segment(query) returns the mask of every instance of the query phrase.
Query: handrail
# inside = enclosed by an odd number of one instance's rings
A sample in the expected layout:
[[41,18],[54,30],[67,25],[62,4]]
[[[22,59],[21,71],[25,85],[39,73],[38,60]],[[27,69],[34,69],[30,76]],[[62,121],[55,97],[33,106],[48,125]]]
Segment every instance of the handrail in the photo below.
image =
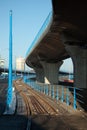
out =
[[51,96],[52,99],[56,99],[56,101],[60,100],[62,103],[65,102],[66,102],[66,104],[68,107],[71,103],[74,109],[75,110],[76,110],[78,106],[77,101],[79,103],[83,103],[84,105],[84,103],[80,98],[79,100],[78,95],[81,99],[82,97],[82,95],[80,94],[78,94],[78,89],[80,92],[84,90],[83,89],[69,86],[50,85],[48,84],[49,85],[42,83],[44,84],[36,84],[38,83],[32,80],[31,82],[28,82],[31,87],[37,91],[45,94],[48,96]]
[[29,54],[30,56],[30,54],[38,43],[38,41],[43,34],[47,28],[50,22],[51,20],[52,22],[53,11],[51,11],[48,15],[46,19],[40,29],[33,41],[30,45],[26,53],[26,58]]

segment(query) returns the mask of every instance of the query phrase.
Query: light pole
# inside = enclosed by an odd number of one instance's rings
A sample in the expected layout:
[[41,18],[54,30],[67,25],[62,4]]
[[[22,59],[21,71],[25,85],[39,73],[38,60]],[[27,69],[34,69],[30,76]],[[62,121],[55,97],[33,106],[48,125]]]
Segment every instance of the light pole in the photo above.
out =
[[7,108],[9,108],[12,102],[12,10],[10,10],[10,26],[9,39],[9,75],[8,84],[7,97]]

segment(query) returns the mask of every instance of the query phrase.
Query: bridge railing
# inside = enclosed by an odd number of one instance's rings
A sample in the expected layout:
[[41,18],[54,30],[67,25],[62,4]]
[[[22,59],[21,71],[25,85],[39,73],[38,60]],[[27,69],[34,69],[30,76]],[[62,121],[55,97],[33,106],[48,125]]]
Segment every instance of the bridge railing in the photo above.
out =
[[41,38],[43,34],[47,28],[52,19],[52,17],[53,11],[51,11],[48,15],[46,19],[40,29],[33,41],[30,45],[26,54],[26,57],[29,55],[38,43]]
[[80,104],[78,103],[80,103],[84,104],[85,103],[81,100],[82,96],[79,92],[79,91],[83,91],[83,90],[79,88],[73,87],[69,86],[71,87],[68,86],[54,85],[39,83],[36,82],[32,80],[27,80],[26,84],[27,83],[29,85],[35,90],[48,96],[50,96],[50,97],[58,102],[59,101],[63,102],[61,103],[65,102],[68,107],[69,105],[73,106],[74,110],[78,109],[76,108],[81,109]]

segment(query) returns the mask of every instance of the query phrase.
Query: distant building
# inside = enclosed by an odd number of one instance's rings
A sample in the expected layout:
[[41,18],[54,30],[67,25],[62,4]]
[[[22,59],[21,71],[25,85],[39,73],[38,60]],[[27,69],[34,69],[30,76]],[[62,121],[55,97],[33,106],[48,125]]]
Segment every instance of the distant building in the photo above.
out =
[[0,59],[0,68],[4,68],[5,62],[5,60],[4,59]]
[[24,58],[20,57],[16,59],[16,70],[24,71],[25,67],[25,62]]

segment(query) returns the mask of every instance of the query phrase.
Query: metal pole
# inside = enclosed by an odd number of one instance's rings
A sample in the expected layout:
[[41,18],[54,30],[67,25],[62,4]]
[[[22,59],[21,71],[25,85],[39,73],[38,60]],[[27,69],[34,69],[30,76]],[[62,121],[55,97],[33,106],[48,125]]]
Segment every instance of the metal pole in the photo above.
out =
[[61,102],[65,101],[64,100],[64,87],[62,85],[62,93]]
[[74,90],[74,96],[73,107],[75,111],[76,109],[76,89],[75,86],[73,92]]
[[59,94],[58,89],[59,89],[57,85],[56,95],[56,99],[58,102],[59,98]]
[[9,75],[8,84],[7,97],[7,107],[9,107],[12,101],[12,10],[10,10],[10,28],[9,41]]
[[53,84],[52,91],[52,97],[54,100],[54,86]]
[[67,87],[66,98],[66,102],[68,106],[69,104],[69,88]]

